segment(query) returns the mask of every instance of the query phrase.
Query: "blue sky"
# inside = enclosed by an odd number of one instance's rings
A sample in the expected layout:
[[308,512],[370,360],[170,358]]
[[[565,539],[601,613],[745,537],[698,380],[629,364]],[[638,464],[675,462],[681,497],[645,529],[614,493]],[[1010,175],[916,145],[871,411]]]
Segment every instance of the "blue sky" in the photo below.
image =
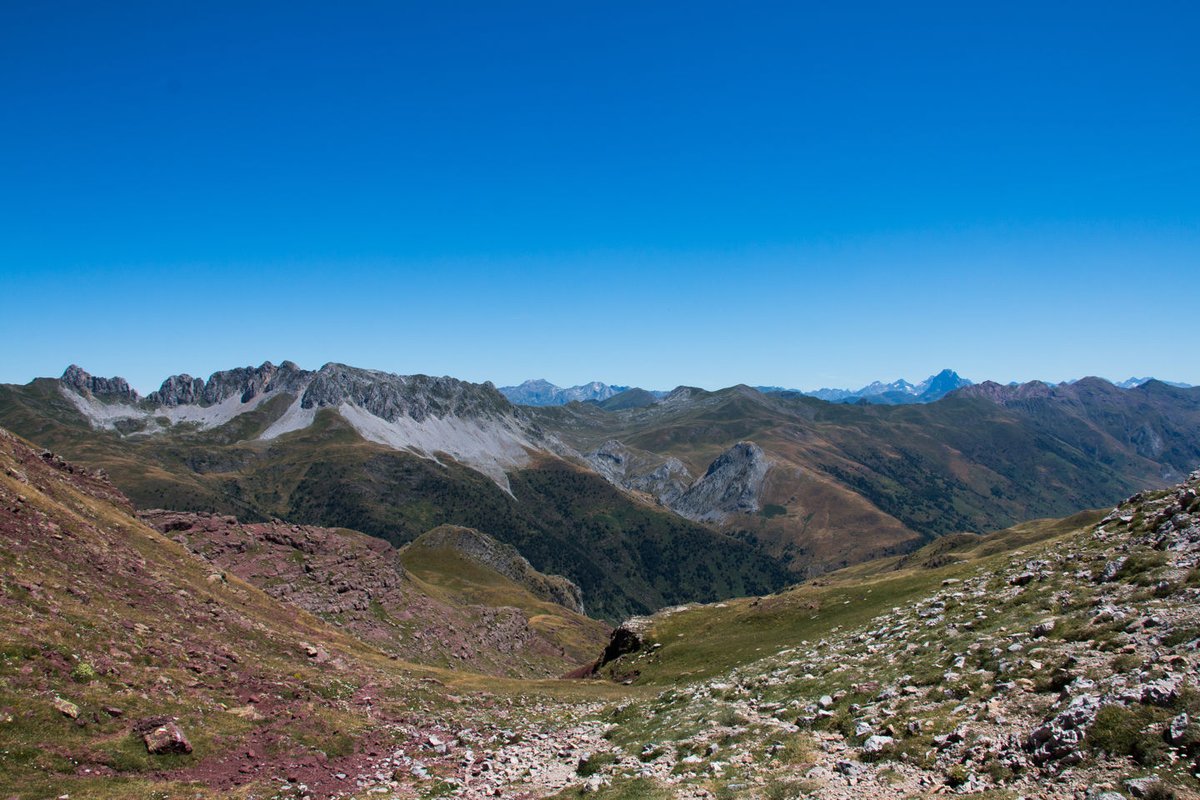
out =
[[564,385],[595,379],[648,386],[756,384],[857,386],[876,378],[921,378],[947,365],[976,380],[1151,375],[1200,384],[1200,318],[1195,309],[1200,247],[1200,9],[1193,3],[322,3],[40,3],[0,5],[0,336],[0,381],[23,382],[75,363],[149,391],[165,376],[290,358],[311,369],[331,360],[401,372],[424,372],[506,383],[539,376]]

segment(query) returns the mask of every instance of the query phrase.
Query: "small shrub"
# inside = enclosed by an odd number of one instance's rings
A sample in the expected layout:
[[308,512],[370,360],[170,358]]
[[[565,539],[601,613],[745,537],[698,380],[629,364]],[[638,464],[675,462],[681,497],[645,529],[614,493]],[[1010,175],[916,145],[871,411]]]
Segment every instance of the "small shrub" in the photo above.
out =
[[80,683],[89,683],[99,677],[98,673],[92,665],[86,662],[80,662],[74,668],[71,673],[72,679]]
[[793,800],[804,795],[812,790],[812,786],[807,782],[799,780],[775,780],[768,784],[764,791],[764,800]]
[[957,787],[966,783],[969,778],[969,774],[966,768],[960,764],[955,764],[948,768],[945,773],[946,781],[949,786],[953,787]]
[[736,727],[745,723],[746,719],[739,714],[732,707],[724,706],[716,714],[714,720],[716,724],[727,727]]
[[1162,782],[1156,782],[1147,787],[1143,795],[1145,800],[1175,800],[1176,796],[1175,792]]
[[811,741],[807,737],[800,735],[794,735],[784,741],[782,747],[776,752],[775,756],[781,763],[790,764],[807,763],[814,760],[814,753]]
[[1160,570],[1167,562],[1167,554],[1156,552],[1149,553],[1137,553],[1129,556],[1116,575],[1117,580],[1128,580],[1140,585],[1147,586],[1154,583],[1153,574]]
[[1129,708],[1119,705],[1107,705],[1101,708],[1087,736],[1087,742],[1093,749],[1118,756],[1127,756],[1144,766],[1150,766],[1162,759],[1165,749],[1165,744],[1157,733],[1148,732],[1147,728],[1155,722],[1153,710],[1145,708]]
[[587,777],[600,772],[606,767],[610,766],[615,763],[616,757],[614,753],[610,752],[601,752],[591,754],[586,758],[581,760],[577,767],[577,774],[582,777]]
[[1117,673],[1128,672],[1133,670],[1141,666],[1143,659],[1138,655],[1134,653],[1126,653],[1114,657],[1110,663],[1112,671]]
[[987,763],[986,770],[992,781],[997,784],[1002,784],[1011,779],[1014,775],[1013,770],[998,761],[992,760]]
[[1170,647],[1174,647],[1191,641],[1200,637],[1200,627],[1185,626],[1187,627],[1175,627],[1163,640],[1164,644]]

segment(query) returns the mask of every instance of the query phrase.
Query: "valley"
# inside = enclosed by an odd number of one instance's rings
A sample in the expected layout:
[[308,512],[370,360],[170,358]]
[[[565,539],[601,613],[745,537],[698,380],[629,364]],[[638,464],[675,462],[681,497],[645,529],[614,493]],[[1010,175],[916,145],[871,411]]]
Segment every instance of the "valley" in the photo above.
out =
[[175,377],[144,399],[122,382],[70,369],[63,379],[0,387],[3,456],[0,699],[0,796],[109,798],[208,795],[236,798],[356,797],[885,798],[952,792],[1001,797],[1196,791],[1196,575],[1200,568],[1200,475],[1185,468],[1196,453],[1197,391],[1152,382],[1126,390],[1096,380],[1057,386],[974,384],[933,403],[843,404],[740,387],[714,392],[683,388],[648,403],[514,406],[488,386],[331,366],[310,374],[286,362],[194,380]]

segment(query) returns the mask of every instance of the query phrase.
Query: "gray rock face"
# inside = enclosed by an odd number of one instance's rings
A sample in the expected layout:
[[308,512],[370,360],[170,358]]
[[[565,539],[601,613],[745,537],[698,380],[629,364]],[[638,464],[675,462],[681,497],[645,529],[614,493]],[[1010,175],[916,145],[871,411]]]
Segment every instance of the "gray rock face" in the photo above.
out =
[[1165,736],[1168,742],[1173,745],[1182,745],[1186,740],[1186,736],[1190,723],[1189,717],[1187,713],[1183,712],[1172,719],[1165,732]]
[[630,480],[631,488],[648,493],[658,498],[669,507],[673,506],[687,489],[692,477],[683,463],[674,457],[670,457],[660,466],[648,473]]
[[140,399],[138,393],[130,387],[127,381],[120,377],[104,378],[92,376],[77,365],[70,365],[64,372],[60,380],[65,385],[72,388],[80,394],[90,394],[100,399],[106,399],[132,403],[137,403]]
[[393,422],[405,415],[420,423],[431,416],[438,417],[455,416],[481,418],[495,418],[515,411],[506,398],[491,384],[471,384],[449,377],[434,377],[422,375],[404,376],[328,363],[314,375],[302,397],[302,408],[334,406],[347,403],[355,405],[382,419]]
[[751,513],[759,510],[759,499],[770,463],[760,447],[752,442],[740,442],[712,462],[705,475],[688,488],[671,506],[679,515],[698,521],[720,522],[733,513]]
[[205,384],[203,380],[186,374],[170,376],[162,384],[159,390],[149,394],[146,399],[152,404],[158,406],[173,406],[197,404],[201,403]]
[[671,456],[657,465],[652,457],[637,454],[618,441],[609,440],[595,451],[583,456],[594,469],[612,483],[623,488],[646,493],[654,497],[661,503],[669,507],[685,492],[692,481],[692,477],[682,462]]
[[863,743],[863,751],[869,754],[873,754],[881,752],[894,743],[894,737],[883,735],[872,735]]
[[444,548],[452,550],[503,575],[540,598],[560,605],[581,614],[585,613],[580,587],[565,577],[538,572],[512,545],[501,542],[472,528],[444,525],[425,533],[407,547],[414,548]]
[[202,405],[217,404],[233,395],[240,395],[242,403],[248,402],[260,394],[275,390],[297,392],[313,373],[301,369],[291,361],[285,361],[277,367],[268,361],[258,367],[245,367],[213,373],[204,388],[201,400]]
[[704,475],[694,482],[685,465],[674,457],[663,459],[652,454],[636,452],[616,440],[609,440],[595,451],[584,456],[590,466],[612,483],[623,488],[649,494],[665,506],[688,519],[705,522],[722,522],[731,514],[757,512],[765,477],[770,464],[762,449],[752,442],[740,442],[713,461]]
[[160,389],[148,395],[146,399],[154,406],[173,407],[184,405],[208,406],[218,404],[232,396],[239,396],[242,402],[248,402],[259,395],[274,390],[298,392],[314,373],[302,370],[291,361],[285,361],[278,367],[268,361],[257,367],[242,367],[213,373],[207,381],[184,374],[170,376],[162,384]]

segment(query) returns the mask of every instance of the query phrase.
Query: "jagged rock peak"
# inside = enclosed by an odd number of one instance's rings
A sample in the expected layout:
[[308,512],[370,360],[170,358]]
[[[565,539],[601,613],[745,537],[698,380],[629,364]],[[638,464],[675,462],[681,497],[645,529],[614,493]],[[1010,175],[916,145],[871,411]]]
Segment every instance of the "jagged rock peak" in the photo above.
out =
[[138,393],[132,389],[124,378],[119,377],[105,378],[92,376],[76,364],[72,364],[64,372],[60,379],[62,383],[74,389],[81,394],[90,394],[98,398],[112,399],[135,403],[140,399]]
[[516,411],[506,399],[491,383],[472,384],[454,378],[419,375],[403,376],[331,363],[323,366],[313,377],[303,395],[301,404],[303,408],[335,406],[345,403],[355,405],[382,419],[392,422],[406,415],[419,422],[431,416],[441,418],[449,416],[472,417],[494,417]]
[[172,406],[199,404],[202,402],[205,383],[202,378],[194,378],[186,373],[179,375],[174,375],[164,380],[159,389],[147,395],[147,400],[154,405],[163,406]]
[[268,361],[257,367],[249,366],[214,372],[207,381],[185,373],[168,377],[156,391],[149,394],[146,399],[153,405],[167,407],[186,405],[208,406],[217,404],[233,396],[238,396],[243,403],[248,402],[259,395],[277,389],[298,392],[312,373],[301,369],[293,362],[285,360],[279,367]]
[[736,444],[712,462],[706,472],[706,476],[726,470],[731,466],[761,462],[765,461],[765,455],[762,449],[755,442],[743,441]]
[[235,395],[240,395],[242,403],[248,402],[260,394],[275,390],[298,392],[312,373],[301,369],[292,361],[285,361],[277,367],[268,360],[258,367],[244,367],[213,373],[204,388],[201,404],[215,404]]
[[494,571],[522,586],[541,599],[558,604],[581,614],[585,613],[581,588],[564,576],[544,574],[538,571],[510,544],[501,542],[475,529],[451,525],[442,525],[423,534],[410,544],[408,548],[447,549]]

